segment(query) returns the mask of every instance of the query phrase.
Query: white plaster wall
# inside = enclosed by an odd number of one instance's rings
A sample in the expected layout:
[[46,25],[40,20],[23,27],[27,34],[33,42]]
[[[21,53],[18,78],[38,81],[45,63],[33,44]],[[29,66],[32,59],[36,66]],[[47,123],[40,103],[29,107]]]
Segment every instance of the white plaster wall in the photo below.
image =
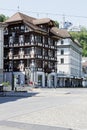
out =
[[0,27],[0,69],[3,69],[3,28]]
[[[68,74],[75,76],[79,76],[77,77],[81,76],[81,69],[82,71],[81,64],[81,49],[76,43],[72,43],[74,42],[70,39],[63,39],[64,43],[62,45],[60,40],[58,43],[57,60],[58,62],[57,65],[57,72],[63,72],[67,74]],[[61,64],[61,58],[65,59],[64,60],[64,64]],[[61,54],[61,50],[64,50],[64,54],[62,56]],[[66,46],[69,45],[71,46]]]
[[68,65],[58,65],[58,73],[63,73],[70,74],[71,73],[70,68],[70,66]]
[[3,81],[3,43],[4,39],[3,41],[4,38],[3,33],[3,29],[4,29],[0,24],[0,83],[4,82]]

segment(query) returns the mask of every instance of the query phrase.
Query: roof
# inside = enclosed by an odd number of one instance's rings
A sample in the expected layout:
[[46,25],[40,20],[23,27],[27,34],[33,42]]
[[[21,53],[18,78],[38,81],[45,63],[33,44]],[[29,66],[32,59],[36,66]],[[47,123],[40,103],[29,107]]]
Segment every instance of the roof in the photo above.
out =
[[28,22],[24,21],[25,25],[26,24],[34,30],[40,31],[44,33],[48,33],[47,32],[39,27]]
[[31,23],[32,23],[32,21],[36,18],[31,17],[19,12],[18,12],[12,16],[7,20],[6,19],[5,23],[9,23],[17,21],[21,21],[25,20]]
[[75,39],[74,42],[81,47],[81,45],[77,39]]
[[4,22],[10,24],[11,23],[19,21],[22,21],[34,30],[40,31],[46,33],[46,31],[45,31],[39,27],[33,24],[33,20],[37,19],[32,17],[31,17],[19,12],[18,12],[12,16],[7,20]]
[[67,30],[63,29],[59,29],[56,27],[52,27],[50,31],[50,32],[59,37],[64,38],[71,38],[71,36],[68,32]]
[[12,23],[18,22],[20,22],[18,21],[23,22],[33,29],[33,30],[38,31],[41,33],[43,33],[47,34],[49,32],[47,32],[43,29],[38,26],[38,25],[49,24],[50,28],[50,31],[53,35],[54,36],[57,38],[58,36],[58,40],[60,38],[70,38],[71,36],[68,32],[67,30],[63,29],[59,29],[56,27],[55,26],[55,22],[49,18],[47,18],[37,19],[24,14],[19,12],[16,13],[7,20],[4,22],[4,23],[8,25]]
[[33,20],[33,24],[37,25],[50,23],[52,26],[54,21],[49,18],[43,18],[41,19],[37,19]]

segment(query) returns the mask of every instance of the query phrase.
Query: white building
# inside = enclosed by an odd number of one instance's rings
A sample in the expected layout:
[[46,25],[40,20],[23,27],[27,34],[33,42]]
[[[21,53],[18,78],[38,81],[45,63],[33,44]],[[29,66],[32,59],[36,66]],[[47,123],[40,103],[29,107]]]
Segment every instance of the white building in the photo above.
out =
[[87,87],[87,57],[82,57],[82,70],[83,82],[82,83],[83,87]]
[[80,45],[77,41],[72,40],[72,38],[70,37],[66,37],[68,38],[65,38],[59,41],[58,44],[57,59],[58,62],[57,67],[57,73],[58,81],[57,85],[61,87],[64,86],[70,87],[71,86],[80,86],[82,81],[81,76],[82,67],[81,64],[82,53],[82,49]]
[[0,83],[2,83],[3,79],[3,32],[4,26],[0,21]]

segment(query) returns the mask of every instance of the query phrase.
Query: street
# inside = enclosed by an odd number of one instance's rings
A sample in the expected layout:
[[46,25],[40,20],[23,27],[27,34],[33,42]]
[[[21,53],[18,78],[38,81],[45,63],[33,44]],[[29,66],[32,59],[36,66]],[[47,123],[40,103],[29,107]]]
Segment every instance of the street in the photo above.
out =
[[68,88],[48,89],[43,89],[37,88],[39,89],[34,89],[33,91],[29,92],[30,96],[5,96],[0,97],[0,129],[3,130],[30,130],[55,130],[87,130],[87,89],[85,88]]

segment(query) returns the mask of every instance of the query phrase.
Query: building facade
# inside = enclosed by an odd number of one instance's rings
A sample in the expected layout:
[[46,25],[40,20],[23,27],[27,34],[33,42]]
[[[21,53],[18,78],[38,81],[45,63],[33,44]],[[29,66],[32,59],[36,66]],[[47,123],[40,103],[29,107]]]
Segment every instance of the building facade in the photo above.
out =
[[63,87],[63,86],[66,87],[64,86],[68,87],[72,86],[73,87],[77,87],[82,86],[82,67],[81,63],[82,59],[82,49],[80,45],[77,41],[75,41],[71,38],[64,38],[66,39],[59,40],[58,45],[57,57],[58,61],[57,71],[58,75],[57,73],[58,81],[58,86]]
[[0,83],[4,82],[3,81],[3,48],[4,38],[3,35],[4,37],[3,32],[4,28],[4,24],[0,22]]
[[82,72],[83,82],[82,83],[83,87],[87,87],[87,57],[82,57]]
[[[5,22],[7,26],[5,27],[4,32],[4,81],[8,81],[15,86],[22,84],[28,84],[32,82],[34,83],[32,84],[37,84],[42,87],[53,87],[57,86],[56,74],[57,72],[57,43],[60,38],[60,37],[57,32],[58,32],[58,30],[56,26],[54,21],[48,18],[40,19],[33,18],[19,12],[15,14]],[[11,88],[14,89],[14,88],[15,87]]]

